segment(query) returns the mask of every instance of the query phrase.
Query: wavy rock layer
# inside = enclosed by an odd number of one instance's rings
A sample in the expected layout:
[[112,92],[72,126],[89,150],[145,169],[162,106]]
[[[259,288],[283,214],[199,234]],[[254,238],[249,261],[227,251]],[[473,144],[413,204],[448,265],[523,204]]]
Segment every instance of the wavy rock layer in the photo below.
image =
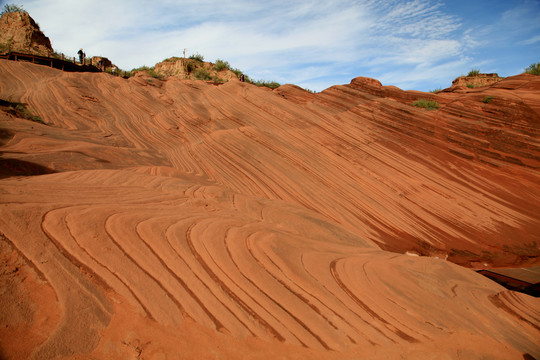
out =
[[[187,80],[121,79],[104,74],[70,74],[30,64],[0,61],[0,98],[27,103],[49,126],[1,114],[2,157],[11,165],[2,173],[0,219],[3,288],[0,337],[1,355],[7,358],[138,358],[353,358],[442,358],[522,358],[524,353],[539,357],[540,304],[536,298],[510,292],[474,272],[436,257],[467,265],[531,264],[538,261],[539,212],[538,171],[539,79],[524,75],[506,79],[489,88],[437,95],[402,91],[363,77],[314,95],[290,85],[271,91],[235,81],[219,86]],[[431,112],[410,106],[419,96],[437,98],[442,108]],[[26,170],[33,175],[40,169],[54,174],[20,177]],[[406,251],[433,257],[405,256]]]

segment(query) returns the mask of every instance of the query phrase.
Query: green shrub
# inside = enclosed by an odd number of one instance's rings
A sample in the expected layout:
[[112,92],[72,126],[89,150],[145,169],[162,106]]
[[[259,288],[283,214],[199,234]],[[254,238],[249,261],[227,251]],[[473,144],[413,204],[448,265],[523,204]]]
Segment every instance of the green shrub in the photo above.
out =
[[485,85],[484,83],[480,84],[476,84],[476,85],[471,83],[467,83],[466,86],[469,88],[473,88],[486,86]]
[[437,93],[443,90],[441,89],[443,88],[438,88],[431,90],[428,92],[433,93]]
[[192,55],[188,58],[190,59],[197,60],[195,61],[203,62],[204,60],[204,56],[198,53],[193,55]]
[[189,74],[198,68],[198,66],[196,63],[196,61],[190,60],[188,60],[184,65],[185,72]]
[[530,67],[525,68],[525,73],[536,75],[540,75],[540,62],[539,62],[535,64],[534,63],[529,66]]
[[18,12],[23,13],[27,13],[27,11],[22,8],[23,7],[15,4],[6,4],[3,9],[0,15],[1,16],[8,13],[14,13]]
[[495,97],[491,96],[486,96],[482,101],[485,103],[488,103]]
[[212,77],[212,81],[214,81],[216,83],[225,83],[225,80],[222,79],[216,76],[214,76]]
[[126,79],[131,77],[134,76],[133,72],[131,71],[119,70],[119,75],[124,78]]
[[281,84],[275,81],[268,81],[258,80],[254,82],[255,85],[261,87],[267,87],[273,89],[275,89],[281,86]]
[[148,71],[150,68],[147,66],[140,66],[142,67],[134,68],[130,71],[134,73],[136,72],[143,71]]
[[46,123],[38,116],[33,114],[33,113],[29,108],[28,110],[27,104],[15,102],[12,102],[0,99],[0,105],[8,107],[7,112],[16,116],[22,118],[36,122],[46,125]]
[[155,68],[152,68],[148,70],[147,73],[154,78],[158,79],[162,79],[163,77],[162,75],[158,74],[155,70]]
[[179,60],[183,58],[177,57],[171,57],[166,59],[165,58],[164,62],[174,62]]
[[224,69],[228,69],[230,68],[230,64],[226,61],[220,60],[222,59],[217,59],[213,69],[218,72],[224,70]]
[[197,68],[194,73],[195,78],[199,80],[211,80],[213,79],[209,71],[202,67],[198,68]]
[[156,72],[154,67],[142,66],[141,67],[132,69],[129,76],[134,76],[132,75],[136,72],[143,71],[147,73],[151,76],[157,79],[161,79],[163,77],[157,73]]
[[433,100],[431,100],[421,99],[416,101],[411,105],[418,107],[424,108],[428,110],[432,110],[437,109],[441,106],[439,104],[437,101]]
[[478,69],[472,69],[468,74],[467,76],[470,77],[478,76],[480,74],[480,70]]
[[5,43],[0,44],[0,53],[6,53],[11,51],[11,47],[13,40],[12,38]]
[[45,124],[45,122],[38,116],[33,114],[31,110],[27,108],[27,104],[19,103],[14,103],[16,104],[15,109],[19,114],[21,116],[28,120],[29,120],[43,124]]
[[231,71],[239,78],[243,73],[242,71],[236,68],[230,68]]

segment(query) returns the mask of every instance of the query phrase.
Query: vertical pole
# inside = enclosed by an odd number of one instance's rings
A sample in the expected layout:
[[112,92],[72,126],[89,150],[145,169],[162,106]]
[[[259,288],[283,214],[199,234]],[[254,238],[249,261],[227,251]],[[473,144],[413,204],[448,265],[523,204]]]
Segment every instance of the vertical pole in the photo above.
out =
[[185,60],[186,56],[186,50],[188,49],[184,48],[183,52],[184,58]]

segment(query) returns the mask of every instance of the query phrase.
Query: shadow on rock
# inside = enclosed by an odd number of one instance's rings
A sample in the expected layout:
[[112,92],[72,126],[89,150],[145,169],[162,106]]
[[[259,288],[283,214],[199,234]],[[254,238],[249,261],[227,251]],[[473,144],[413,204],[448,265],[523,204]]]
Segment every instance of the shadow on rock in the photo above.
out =
[[51,169],[44,166],[22,160],[16,159],[8,159],[0,158],[0,179],[6,178],[14,176],[33,176],[37,175],[50,174],[56,172]]

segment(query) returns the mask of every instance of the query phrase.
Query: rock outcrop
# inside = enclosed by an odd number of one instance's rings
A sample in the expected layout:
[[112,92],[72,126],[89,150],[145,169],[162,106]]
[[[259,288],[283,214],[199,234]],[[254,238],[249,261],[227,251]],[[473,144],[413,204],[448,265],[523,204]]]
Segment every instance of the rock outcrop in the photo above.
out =
[[453,80],[451,88],[462,87],[474,88],[479,87],[484,87],[489,86],[498,82],[504,79],[500,77],[495,73],[490,73],[488,74],[480,74],[473,76],[461,76]]
[[172,76],[181,79],[190,79],[213,80],[220,82],[226,82],[234,79],[238,80],[235,74],[227,68],[224,68],[218,71],[214,63],[199,61],[194,59],[173,57],[157,64],[156,64],[154,69],[156,74],[163,77]]
[[112,68],[114,65],[109,59],[105,57],[95,56],[93,57],[92,57],[90,62],[91,64],[92,65],[96,67],[104,70]]
[[5,13],[0,19],[0,51],[6,53],[10,51],[14,51],[31,54],[45,56],[50,56],[53,52],[50,40],[44,34],[40,29],[38,24],[32,19],[28,13],[21,11],[17,12]]

